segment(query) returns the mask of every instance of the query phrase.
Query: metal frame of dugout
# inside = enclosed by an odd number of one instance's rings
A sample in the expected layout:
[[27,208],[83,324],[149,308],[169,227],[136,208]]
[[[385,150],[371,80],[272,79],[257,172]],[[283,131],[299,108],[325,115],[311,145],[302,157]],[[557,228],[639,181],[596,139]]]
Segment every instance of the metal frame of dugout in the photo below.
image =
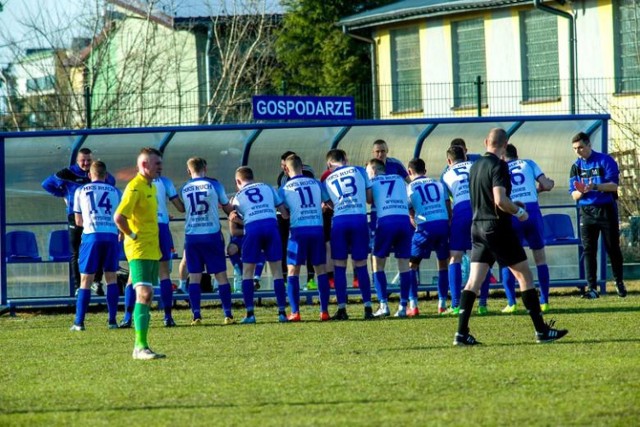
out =
[[[185,164],[189,157],[197,155],[208,159],[209,174],[220,180],[230,194],[235,190],[233,173],[238,166],[248,165],[253,168],[257,180],[275,185],[281,153],[287,150],[295,151],[319,174],[325,167],[324,156],[329,149],[340,147],[348,153],[350,164],[363,164],[370,158],[372,142],[377,139],[387,140],[391,155],[405,162],[416,156],[425,159],[428,176],[438,177],[446,164],[446,151],[452,138],[464,138],[471,153],[484,151],[483,141],[489,130],[495,127],[504,128],[510,136],[510,142],[517,146],[521,158],[533,158],[546,174],[557,182],[553,192],[540,194],[540,203],[544,213],[557,212],[571,215],[576,236],[580,237],[578,210],[568,194],[568,172],[575,158],[570,142],[573,135],[581,131],[590,135],[595,151],[608,152],[608,115],[566,115],[562,116],[521,116],[355,121],[280,123],[260,123],[236,125],[71,130],[0,133],[0,162],[4,172],[0,177],[0,312],[14,311],[16,307],[70,305],[75,303],[67,263],[46,260],[27,263],[8,263],[4,237],[9,231],[23,229],[35,232],[42,249],[46,247],[46,237],[54,229],[66,228],[61,201],[43,191],[39,184],[47,176],[65,166],[73,164],[78,150],[83,147],[91,148],[96,158],[103,160],[121,188],[135,175],[135,159],[141,147],[152,146],[163,152],[164,172],[177,186],[186,181]],[[552,277],[551,286],[582,286],[586,284],[579,243],[549,247],[547,253]],[[435,263],[425,259],[421,266],[421,290],[434,290]],[[606,255],[601,243],[599,266],[599,284],[604,294],[606,277]],[[56,264],[67,269],[57,274],[58,282],[50,284],[46,266]],[[176,248],[181,248],[183,238],[179,228],[172,228]],[[269,291],[258,291],[255,298],[270,298],[274,294]],[[11,270],[28,266],[28,273],[16,274]],[[315,292],[308,291],[300,294],[310,302]],[[40,291],[25,294],[31,285]],[[218,294],[204,295],[204,299],[216,299]],[[91,303],[104,303],[100,297],[94,297]],[[574,261],[562,265],[568,258]]]

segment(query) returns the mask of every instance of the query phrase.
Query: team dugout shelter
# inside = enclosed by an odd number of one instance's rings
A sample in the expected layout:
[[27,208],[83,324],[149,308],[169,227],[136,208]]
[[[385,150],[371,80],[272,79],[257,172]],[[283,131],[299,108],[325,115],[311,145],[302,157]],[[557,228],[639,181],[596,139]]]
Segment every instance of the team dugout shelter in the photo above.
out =
[[[186,160],[193,156],[204,157],[208,163],[208,175],[220,180],[230,197],[236,192],[234,173],[237,167],[247,165],[253,169],[257,180],[275,186],[280,169],[280,155],[288,150],[294,151],[320,176],[326,167],[325,156],[328,149],[339,148],[346,151],[350,164],[365,165],[372,155],[372,143],[381,138],[389,145],[389,155],[406,163],[416,156],[425,160],[429,177],[439,178],[446,165],[446,151],[453,138],[464,138],[470,153],[484,153],[484,140],[490,129],[500,127],[507,131],[521,158],[533,159],[556,185],[553,191],[539,194],[543,215],[559,214],[571,221],[559,235],[549,236],[547,254],[552,286],[585,286],[585,281],[581,258],[582,250],[579,240],[578,211],[568,191],[569,170],[576,157],[572,149],[571,138],[580,131],[590,135],[595,151],[607,152],[609,115],[569,115],[564,116],[530,116],[357,121],[353,120],[263,123],[236,125],[76,130],[0,133],[0,163],[3,168],[0,189],[0,253],[0,305],[5,308],[21,305],[43,305],[72,300],[74,289],[69,277],[68,263],[58,238],[67,228],[64,201],[45,192],[40,183],[51,174],[74,163],[79,149],[86,147],[92,150],[94,159],[103,160],[121,190],[136,173],[136,158],[141,148],[147,146],[159,149],[163,154],[163,174],[172,180],[178,190],[188,179]],[[176,253],[181,256],[184,242],[183,217],[169,206],[176,216],[171,224]],[[432,285],[437,276],[435,259],[422,261],[420,278],[421,284]],[[606,276],[606,258],[600,250],[599,278],[603,289]],[[28,253],[15,255],[15,245],[7,240],[9,235],[20,235],[18,248]],[[387,264],[389,281],[396,274],[394,261]],[[223,220],[222,230],[228,240],[228,226]],[[173,276],[178,277],[176,259]]]

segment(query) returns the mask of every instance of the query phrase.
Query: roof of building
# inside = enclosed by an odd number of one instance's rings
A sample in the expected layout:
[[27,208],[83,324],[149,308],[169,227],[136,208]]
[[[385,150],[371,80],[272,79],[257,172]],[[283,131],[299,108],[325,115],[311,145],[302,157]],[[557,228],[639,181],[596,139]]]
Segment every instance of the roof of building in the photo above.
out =
[[417,19],[451,14],[471,10],[499,8],[522,4],[531,3],[531,0],[403,0],[381,7],[346,17],[339,21],[337,24],[352,29],[365,28],[373,26],[412,19]]

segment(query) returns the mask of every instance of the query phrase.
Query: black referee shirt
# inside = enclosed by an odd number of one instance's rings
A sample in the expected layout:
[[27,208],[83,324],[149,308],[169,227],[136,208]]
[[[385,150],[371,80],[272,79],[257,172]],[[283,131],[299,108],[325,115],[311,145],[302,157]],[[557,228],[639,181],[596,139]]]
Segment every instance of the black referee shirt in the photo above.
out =
[[470,194],[470,200],[472,208],[474,221],[497,221],[511,223],[511,215],[499,209],[496,205],[493,195],[493,187],[500,186],[505,188],[507,196],[510,196],[512,187],[507,163],[491,153],[488,152],[474,162],[470,170],[470,182],[469,186]]

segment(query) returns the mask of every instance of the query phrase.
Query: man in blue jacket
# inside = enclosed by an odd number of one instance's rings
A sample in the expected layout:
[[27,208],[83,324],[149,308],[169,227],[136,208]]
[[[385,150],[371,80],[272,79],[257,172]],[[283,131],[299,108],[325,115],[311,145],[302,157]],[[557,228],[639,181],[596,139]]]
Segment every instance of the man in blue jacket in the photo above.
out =
[[[75,164],[62,169],[44,180],[42,184],[43,189],[54,196],[63,198],[65,202],[68,222],[69,238],[71,253],[70,268],[76,289],[80,288],[80,273],[78,263],[79,251],[83,229],[84,228],[76,226],[74,212],[74,196],[77,189],[91,181],[88,175],[93,159],[92,152],[89,148],[81,148],[78,152]],[[99,285],[95,290],[97,295],[105,295],[100,282],[102,274],[100,271],[96,276],[95,280]],[[111,185],[115,185],[115,179],[112,175],[108,174],[106,182]]]

